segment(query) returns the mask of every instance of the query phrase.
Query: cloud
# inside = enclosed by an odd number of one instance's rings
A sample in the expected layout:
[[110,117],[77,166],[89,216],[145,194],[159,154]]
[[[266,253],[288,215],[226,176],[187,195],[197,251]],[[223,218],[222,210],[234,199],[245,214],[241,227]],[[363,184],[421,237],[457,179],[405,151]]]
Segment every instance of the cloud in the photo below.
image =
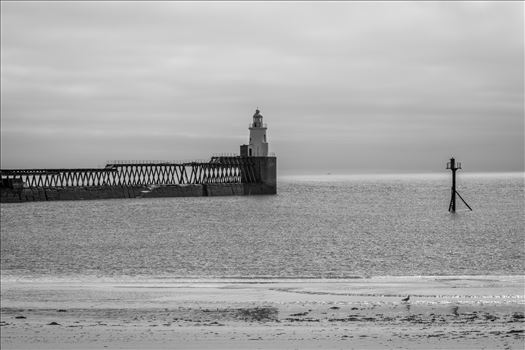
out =
[[[67,162],[69,166],[88,166],[97,159],[106,159],[103,148],[93,147],[93,140],[108,147],[118,138],[116,159],[133,156],[127,150],[138,152],[137,141],[142,143],[140,154],[153,160],[169,152],[175,160],[189,154],[205,158],[215,151],[233,152],[248,136],[247,125],[256,106],[260,106],[269,126],[270,148],[279,154],[280,169],[320,171],[330,165],[356,172],[355,159],[362,150],[370,150],[360,170],[402,171],[404,159],[410,157],[415,171],[440,170],[442,158],[461,151],[476,159],[471,166],[477,170],[523,170],[523,3],[479,3],[267,2],[195,2],[1,2],[2,168],[46,163],[38,153],[25,150],[53,149],[53,163]],[[489,152],[498,162],[478,156]],[[334,150],[350,155],[342,160]],[[61,141],[62,134],[75,136]],[[323,165],[310,160],[323,158]],[[66,157],[78,151],[79,157]],[[18,137],[24,137],[22,149]]]

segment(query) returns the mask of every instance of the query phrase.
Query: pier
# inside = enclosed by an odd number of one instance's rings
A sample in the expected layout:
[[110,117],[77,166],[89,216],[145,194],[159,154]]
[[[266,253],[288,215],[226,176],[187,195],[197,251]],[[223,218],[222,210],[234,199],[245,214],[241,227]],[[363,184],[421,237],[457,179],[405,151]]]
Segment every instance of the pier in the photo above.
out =
[[104,168],[52,169],[16,169],[0,170],[1,179],[3,187],[13,187],[19,184],[26,188],[51,187],[68,187],[119,186],[164,185],[177,185],[223,183],[256,183],[260,180],[255,168],[257,163],[254,157],[212,157],[209,162],[190,162],[184,163],[162,162],[133,162],[121,161],[108,163]]
[[103,168],[49,169],[0,169],[0,202],[6,202],[116,198],[200,196],[268,194],[276,194],[276,157],[261,157],[221,156],[212,158],[207,162],[189,162],[185,163],[165,162],[110,162]]
[[120,198],[154,197],[209,196],[271,194],[276,194],[276,157],[268,152],[266,133],[267,125],[262,123],[262,116],[257,109],[249,128],[250,132],[250,144],[240,146],[240,155],[214,156],[208,161],[179,162],[161,161],[110,161],[102,168],[42,169],[0,169],[0,202],[7,202]]

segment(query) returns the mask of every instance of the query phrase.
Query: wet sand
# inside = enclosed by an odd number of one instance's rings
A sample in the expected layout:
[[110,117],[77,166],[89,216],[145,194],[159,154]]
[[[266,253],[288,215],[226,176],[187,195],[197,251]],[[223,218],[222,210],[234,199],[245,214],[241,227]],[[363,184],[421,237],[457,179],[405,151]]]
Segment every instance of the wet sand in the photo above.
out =
[[[109,348],[190,349],[519,349],[525,347],[525,317],[524,276],[431,276],[426,277],[392,277],[339,280],[304,279],[300,280],[243,279],[233,280],[106,280],[18,280],[2,278],[1,295],[1,349],[105,349]],[[408,303],[401,300],[410,294]]]

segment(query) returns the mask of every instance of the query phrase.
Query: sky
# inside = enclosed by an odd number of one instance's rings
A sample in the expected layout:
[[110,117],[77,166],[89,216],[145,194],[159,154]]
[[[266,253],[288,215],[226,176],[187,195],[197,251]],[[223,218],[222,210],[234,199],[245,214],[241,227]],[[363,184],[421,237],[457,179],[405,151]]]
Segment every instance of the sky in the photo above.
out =
[[248,143],[248,126],[258,106],[266,124],[270,151],[277,155],[279,174],[415,173],[442,172],[451,155],[463,163],[463,172],[524,171],[524,2],[98,2],[1,2],[1,168],[58,168],[103,166],[108,160],[205,160],[215,153],[239,153],[239,145]]

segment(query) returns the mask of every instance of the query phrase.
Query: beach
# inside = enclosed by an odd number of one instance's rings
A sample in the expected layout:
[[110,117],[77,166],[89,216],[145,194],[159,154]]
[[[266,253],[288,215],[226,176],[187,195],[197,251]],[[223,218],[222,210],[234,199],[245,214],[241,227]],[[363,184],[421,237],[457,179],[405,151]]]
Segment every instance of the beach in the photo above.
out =
[[[144,279],[114,280],[108,279],[3,279],[1,289],[2,309],[1,318],[1,349],[141,349],[348,349],[523,349],[525,343],[524,294],[524,276],[412,276],[408,277],[381,277],[342,279]],[[410,295],[408,302],[401,300]]]

